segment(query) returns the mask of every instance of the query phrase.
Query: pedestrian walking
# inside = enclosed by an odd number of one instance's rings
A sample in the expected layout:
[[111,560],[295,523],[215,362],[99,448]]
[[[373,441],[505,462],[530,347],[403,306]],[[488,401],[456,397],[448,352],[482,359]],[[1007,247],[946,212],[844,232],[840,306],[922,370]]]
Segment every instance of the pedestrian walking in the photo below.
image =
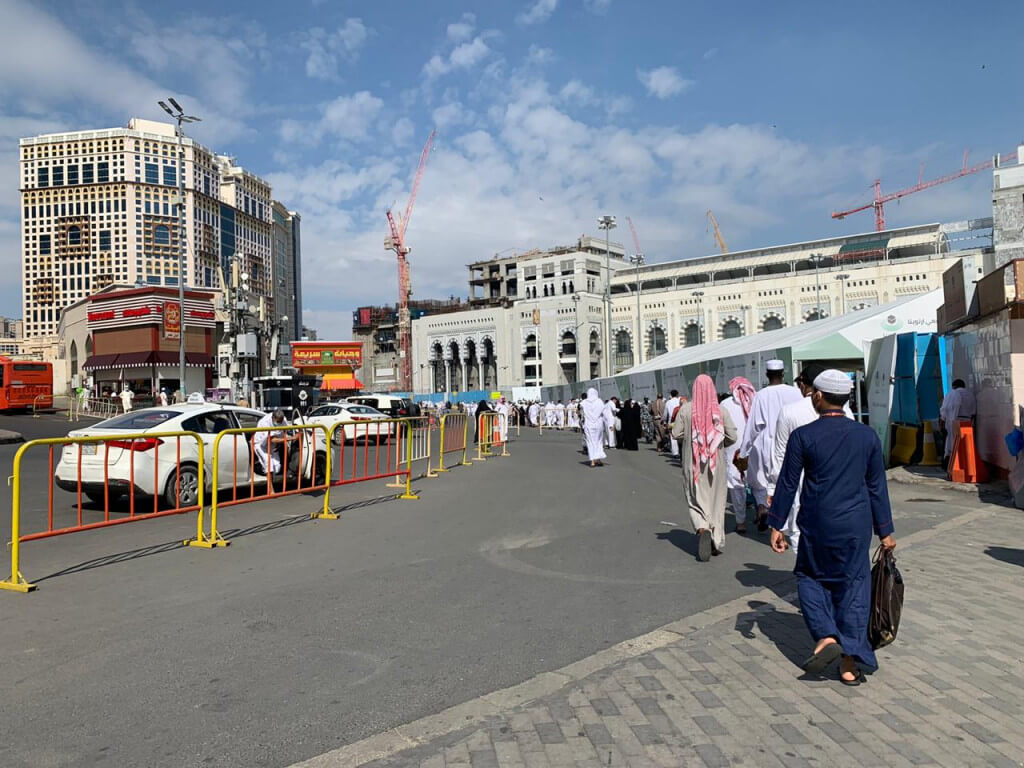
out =
[[944,445],[944,466],[948,467],[960,421],[970,422],[976,415],[977,407],[975,395],[966,388],[965,382],[961,379],[955,379],[952,385],[952,389],[944,396],[940,410],[940,427],[946,435]]
[[840,657],[840,682],[853,687],[866,681],[860,665],[877,668],[877,660],[867,634],[870,611],[870,546],[873,532],[886,550],[895,547],[893,524],[880,441],[872,428],[847,418],[843,410],[853,385],[846,373],[830,368],[813,379],[811,401],[820,418],[791,432],[769,513],[772,549],[779,554],[788,549],[784,531],[803,476],[798,522],[801,535],[795,569],[801,610],[815,645],[813,654],[803,665],[808,672],[821,672]]
[[672,427],[672,422],[681,403],[678,391],[674,389],[670,391],[670,399],[665,403],[663,413],[662,420],[664,432],[670,448],[671,454],[676,457],[679,453],[679,447],[675,440],[671,435]]
[[738,434],[729,413],[720,409],[714,383],[708,375],[702,374],[693,382],[692,401],[681,404],[672,426],[671,437],[680,444],[684,497],[693,526],[698,538],[698,560],[704,562],[723,551],[725,538],[724,521],[727,487],[726,448],[737,441]]
[[767,531],[766,512],[768,475],[773,447],[774,433],[780,411],[785,405],[799,401],[801,397],[799,390],[784,383],[784,363],[776,358],[766,361],[765,369],[768,385],[756,393],[736,458],[738,467],[745,472],[746,481],[753,493],[757,507],[757,523],[759,531]]
[[[735,520],[737,534],[746,534],[747,486],[745,475],[735,464],[735,458],[740,446],[738,441],[726,449],[728,496]],[[738,435],[743,435],[753,404],[755,389],[746,377],[735,377],[729,383],[730,394],[725,397],[720,404],[722,410],[728,412],[736,428]]]
[[120,394],[124,413],[129,413],[132,409],[132,402],[134,398],[134,393],[126,382]]
[[590,466],[603,466],[603,460],[607,457],[604,448],[604,443],[606,431],[605,414],[605,404],[601,401],[595,388],[589,388],[587,394],[587,398],[582,402],[583,418],[583,429]]
[[474,443],[478,443],[479,441],[481,425],[481,421],[484,414],[492,412],[488,404],[485,400],[480,400],[474,414]]
[[617,405],[615,398],[611,398],[604,404],[604,416],[606,428],[606,443],[609,448],[617,448],[616,437],[616,431]]
[[642,434],[641,415],[641,409],[638,403],[632,399],[627,399],[619,415],[621,423],[621,447],[627,450],[638,451],[638,442]]

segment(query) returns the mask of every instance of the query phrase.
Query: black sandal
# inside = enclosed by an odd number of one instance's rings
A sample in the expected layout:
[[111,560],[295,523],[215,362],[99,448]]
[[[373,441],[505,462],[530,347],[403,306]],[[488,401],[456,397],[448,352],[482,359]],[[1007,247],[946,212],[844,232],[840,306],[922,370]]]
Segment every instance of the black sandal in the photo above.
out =
[[843,673],[841,671],[839,677],[841,683],[847,686],[855,687],[867,681],[866,677],[861,669],[857,668],[855,671],[855,676],[853,680],[848,680],[843,677]]
[[837,660],[843,653],[841,646],[838,642],[834,642],[827,645],[819,651],[815,653],[810,657],[801,665],[804,670],[811,673],[821,673],[830,665]]

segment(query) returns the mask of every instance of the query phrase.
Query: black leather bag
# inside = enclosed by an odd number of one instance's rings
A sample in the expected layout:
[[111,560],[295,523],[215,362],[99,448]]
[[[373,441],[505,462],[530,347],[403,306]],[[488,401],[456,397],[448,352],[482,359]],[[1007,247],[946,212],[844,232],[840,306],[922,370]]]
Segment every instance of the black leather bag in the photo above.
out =
[[869,623],[869,639],[873,648],[877,649],[889,645],[896,639],[904,601],[904,584],[892,550],[880,546],[876,551],[871,572],[871,609]]

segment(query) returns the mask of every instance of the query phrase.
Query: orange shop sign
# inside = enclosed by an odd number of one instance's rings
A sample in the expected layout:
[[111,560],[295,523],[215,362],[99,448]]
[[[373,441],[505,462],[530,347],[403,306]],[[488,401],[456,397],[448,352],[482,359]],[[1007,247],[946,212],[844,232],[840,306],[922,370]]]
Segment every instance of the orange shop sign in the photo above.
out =
[[362,345],[358,343],[351,345],[340,345],[336,344],[311,346],[292,344],[292,366],[297,367],[328,366],[341,365],[356,368],[361,366]]
[[163,326],[165,338],[180,338],[181,332],[181,312],[179,302],[174,302],[166,301],[163,307]]

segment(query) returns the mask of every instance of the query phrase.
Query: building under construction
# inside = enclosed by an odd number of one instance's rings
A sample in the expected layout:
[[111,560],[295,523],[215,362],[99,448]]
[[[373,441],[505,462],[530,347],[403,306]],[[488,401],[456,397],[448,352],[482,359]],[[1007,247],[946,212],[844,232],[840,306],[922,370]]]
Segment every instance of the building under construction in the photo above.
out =
[[[353,312],[352,339],[363,344],[361,378],[365,390],[382,392],[397,391],[400,387],[399,322],[398,306],[393,305],[360,307]],[[428,315],[444,314],[468,309],[468,303],[453,297],[447,300],[425,300],[408,302],[412,321]]]

